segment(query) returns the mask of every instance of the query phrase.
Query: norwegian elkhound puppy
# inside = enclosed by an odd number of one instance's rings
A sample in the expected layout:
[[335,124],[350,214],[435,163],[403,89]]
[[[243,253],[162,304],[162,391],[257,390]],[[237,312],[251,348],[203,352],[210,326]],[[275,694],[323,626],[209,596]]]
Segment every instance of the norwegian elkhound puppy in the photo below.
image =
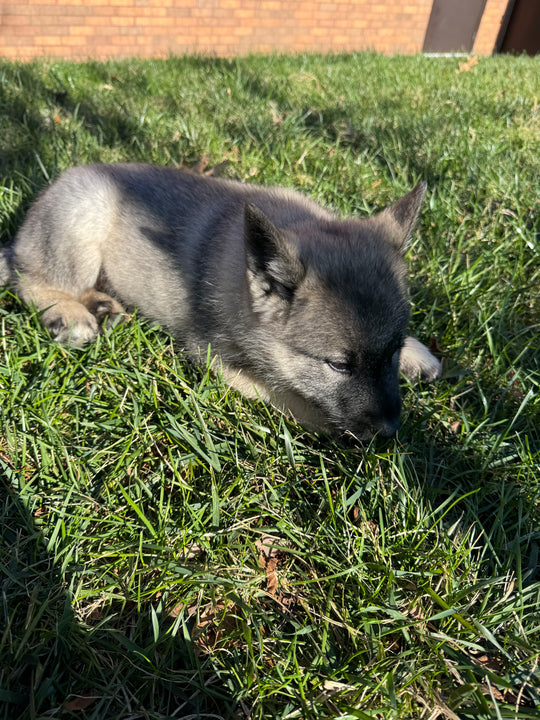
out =
[[407,336],[409,310],[403,254],[415,226],[425,192],[425,182],[373,218],[343,220],[297,193],[141,164],[78,166],[65,172],[34,204],[14,241],[0,256],[0,282],[9,282],[23,300],[41,312],[41,321],[55,340],[81,346],[95,338],[103,322],[132,307],[166,327],[195,362],[206,359],[208,346],[220,360],[226,382],[250,397],[260,397],[293,414],[306,427],[335,434],[349,432],[361,439],[394,435],[399,426],[400,402],[398,373],[428,381],[440,375],[440,363],[419,341]]

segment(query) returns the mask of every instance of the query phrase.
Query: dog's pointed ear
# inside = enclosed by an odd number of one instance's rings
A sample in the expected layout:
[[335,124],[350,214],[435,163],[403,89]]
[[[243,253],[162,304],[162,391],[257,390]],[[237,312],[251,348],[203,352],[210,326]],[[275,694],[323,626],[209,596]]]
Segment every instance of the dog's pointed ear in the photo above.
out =
[[247,203],[244,214],[246,258],[249,280],[255,296],[276,294],[283,300],[290,300],[296,288],[303,278],[306,270],[299,258],[295,247],[287,237],[286,233],[273,224],[271,220],[257,207]]
[[414,229],[416,225],[427,187],[426,182],[420,182],[411,192],[395,202],[380,213],[377,217],[383,224],[388,240],[404,253],[411,239]]

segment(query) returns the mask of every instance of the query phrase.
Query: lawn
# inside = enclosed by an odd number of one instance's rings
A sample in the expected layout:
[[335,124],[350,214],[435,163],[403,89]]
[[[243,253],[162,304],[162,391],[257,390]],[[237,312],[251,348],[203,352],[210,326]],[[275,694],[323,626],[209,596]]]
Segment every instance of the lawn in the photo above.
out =
[[167,165],[191,165],[206,157],[210,167],[226,161],[225,176],[295,188],[345,214],[371,214],[425,179],[430,189],[409,252],[413,331],[444,360],[444,378],[433,386],[403,385],[403,423],[397,440],[367,446],[339,444],[307,432],[273,409],[230,392],[217,376],[187,364],[171,336],[136,315],[82,351],[52,344],[37,320],[7,289],[0,290],[0,718],[6,720],[58,718],[94,720],[383,718],[425,720],[540,718],[540,199],[540,59],[385,57],[365,54],[344,56],[251,57],[240,59],[171,58],[164,61],[0,63],[0,243],[12,238],[36,194],[68,166],[95,161],[142,160]]

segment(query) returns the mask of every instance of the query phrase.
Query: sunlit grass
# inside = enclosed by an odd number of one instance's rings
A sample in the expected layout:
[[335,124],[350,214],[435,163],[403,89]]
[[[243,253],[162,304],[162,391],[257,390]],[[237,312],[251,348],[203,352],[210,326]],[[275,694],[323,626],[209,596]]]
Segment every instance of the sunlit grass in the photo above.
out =
[[434,387],[404,386],[403,426],[397,441],[365,448],[339,445],[308,433],[263,404],[244,400],[210,373],[189,366],[168,334],[135,315],[82,352],[51,344],[35,317],[4,289],[0,306],[0,474],[2,478],[0,533],[0,706],[4,719],[57,717],[105,720],[192,718],[538,718],[540,701],[539,639],[540,359],[539,272],[540,66],[538,59],[491,57],[460,73],[459,59],[363,56],[259,57],[223,61],[189,57],[155,62],[0,64],[0,230],[3,243],[12,238],[35,194],[65,168],[81,162],[131,160],[190,165],[205,155],[213,165],[228,159],[227,175],[251,182],[292,186],[344,213],[371,213],[425,178],[430,187],[417,234],[409,251],[413,331],[444,358],[444,379]]

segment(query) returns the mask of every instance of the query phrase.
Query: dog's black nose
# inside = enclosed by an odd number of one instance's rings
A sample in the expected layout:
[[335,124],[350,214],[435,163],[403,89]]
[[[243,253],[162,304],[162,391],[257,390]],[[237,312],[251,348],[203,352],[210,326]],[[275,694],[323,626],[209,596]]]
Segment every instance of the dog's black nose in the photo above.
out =
[[379,419],[375,422],[374,418],[370,418],[368,422],[364,421],[356,425],[354,429],[351,428],[351,432],[355,437],[363,442],[368,442],[374,437],[378,437],[384,439],[388,439],[396,436],[400,426],[399,416],[398,418],[389,420],[387,419]]
[[399,417],[395,420],[389,421],[390,420],[383,421],[375,430],[377,435],[383,438],[391,438],[395,436],[399,429],[400,425]]
[[384,438],[391,438],[395,436],[400,426],[400,412],[393,412],[389,414],[377,413],[370,413],[369,420],[369,424],[372,435]]

